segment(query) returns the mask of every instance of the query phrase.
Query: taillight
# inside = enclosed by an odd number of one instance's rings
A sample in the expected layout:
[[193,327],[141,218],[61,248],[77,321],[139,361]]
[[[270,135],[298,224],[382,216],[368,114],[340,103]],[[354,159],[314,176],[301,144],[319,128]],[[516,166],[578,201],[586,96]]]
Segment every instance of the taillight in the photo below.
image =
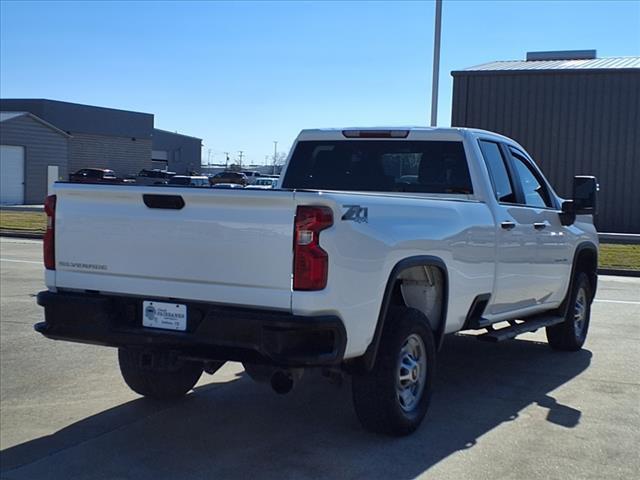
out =
[[45,198],[44,210],[47,216],[47,226],[43,241],[43,252],[45,269],[55,270],[55,219],[56,195],[50,195]]
[[331,208],[320,206],[297,206],[294,237],[294,265],[293,290],[321,290],[326,288],[328,268],[328,255],[319,245],[319,233],[333,225],[333,214]]

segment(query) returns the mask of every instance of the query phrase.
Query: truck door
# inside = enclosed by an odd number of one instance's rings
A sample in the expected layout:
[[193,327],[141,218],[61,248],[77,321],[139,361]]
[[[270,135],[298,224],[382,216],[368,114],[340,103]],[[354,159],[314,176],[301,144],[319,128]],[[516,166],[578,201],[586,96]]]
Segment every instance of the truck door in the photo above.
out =
[[521,309],[535,305],[540,292],[534,285],[536,252],[537,242],[533,225],[534,216],[528,207],[518,204],[518,191],[511,173],[505,148],[496,142],[487,140],[480,140],[480,147],[484,157],[498,205],[496,213],[496,235],[497,243],[495,280],[493,294],[487,309],[488,314],[499,314]]
[[559,210],[542,175],[522,152],[512,146],[508,146],[507,150],[521,190],[522,197],[531,218],[536,244],[536,256],[534,269],[536,298],[538,304],[559,302],[562,300],[570,274],[572,259],[572,248],[568,237],[566,228],[560,222]]

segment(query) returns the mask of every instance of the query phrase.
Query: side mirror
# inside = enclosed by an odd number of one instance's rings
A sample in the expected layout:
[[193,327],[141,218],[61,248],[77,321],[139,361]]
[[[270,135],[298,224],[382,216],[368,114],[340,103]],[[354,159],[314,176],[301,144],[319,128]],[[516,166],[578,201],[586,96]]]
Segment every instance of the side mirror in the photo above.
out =
[[593,176],[575,176],[573,183],[573,212],[578,215],[581,214],[588,214],[595,215],[597,207],[597,192],[599,188],[598,186],[597,179]]
[[563,200],[561,210],[560,217],[562,225],[566,226],[571,225],[575,222],[576,215],[585,214],[595,215],[597,210],[597,193],[599,190],[599,186],[595,177],[591,176],[575,176],[573,184],[573,200]]

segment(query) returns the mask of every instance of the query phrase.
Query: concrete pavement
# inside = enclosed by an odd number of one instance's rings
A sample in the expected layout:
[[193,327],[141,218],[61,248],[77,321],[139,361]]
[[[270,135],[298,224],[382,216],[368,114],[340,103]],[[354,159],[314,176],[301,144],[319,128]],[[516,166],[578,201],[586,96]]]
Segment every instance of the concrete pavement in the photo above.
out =
[[438,377],[432,407],[422,427],[412,436],[396,440],[363,432],[353,412],[348,382],[339,388],[311,375],[288,396],[277,396],[266,386],[253,383],[238,364],[228,364],[214,376],[204,375],[194,392],[176,404],[166,405],[141,398],[127,389],[119,374],[115,349],[50,341],[33,332],[32,325],[43,317],[33,295],[43,288],[40,241],[0,239],[0,477],[4,479],[73,478],[199,479],[210,478],[303,479],[345,478],[362,479],[569,479],[638,478],[640,474],[640,301],[640,278],[601,277],[597,300],[593,305],[592,324],[585,349],[576,353],[551,352],[541,331],[498,345],[479,342],[468,336],[449,336],[438,359]]

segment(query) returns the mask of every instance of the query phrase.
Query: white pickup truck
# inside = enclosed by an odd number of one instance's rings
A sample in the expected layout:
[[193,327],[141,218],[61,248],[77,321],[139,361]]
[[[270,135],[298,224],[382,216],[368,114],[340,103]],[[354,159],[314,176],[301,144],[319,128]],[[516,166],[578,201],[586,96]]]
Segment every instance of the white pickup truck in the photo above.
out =
[[593,223],[597,185],[594,177],[574,177],[574,199],[560,199],[525,150],[513,140],[486,131],[457,128],[304,129],[296,140],[276,190],[222,190],[182,187],[57,183],[45,206],[49,221],[44,243],[47,290],[37,296],[46,318],[34,328],[48,338],[117,347],[123,379],[137,393],[167,400],[187,394],[204,372],[213,373],[226,361],[240,361],[251,378],[269,381],[278,393],[288,392],[305,369],[321,366],[328,375],[351,374],[355,410],[363,426],[373,431],[397,435],[409,434],[419,426],[429,406],[438,350],[446,334],[479,329],[478,339],[501,341],[545,326],[550,347],[568,351],[581,349],[589,327],[590,307],[597,285],[598,238]]

